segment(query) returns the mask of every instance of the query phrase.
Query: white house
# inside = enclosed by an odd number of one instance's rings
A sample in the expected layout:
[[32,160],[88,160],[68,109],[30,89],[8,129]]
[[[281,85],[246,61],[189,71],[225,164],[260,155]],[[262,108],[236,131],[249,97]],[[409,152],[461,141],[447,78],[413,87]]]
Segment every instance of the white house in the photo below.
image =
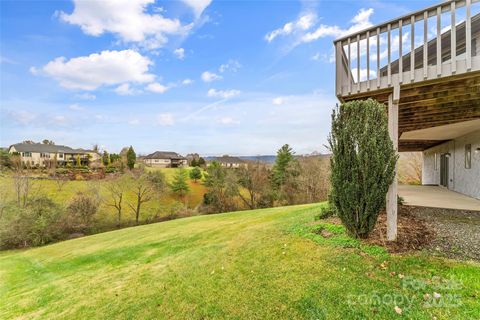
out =
[[48,144],[29,142],[22,142],[10,146],[8,150],[9,153],[17,153],[20,155],[22,163],[25,165],[36,166],[45,166],[50,161],[56,161],[57,164],[64,165],[68,163],[72,164],[76,164],[79,157],[82,165],[86,165],[99,160],[101,156],[96,152],[92,150],[78,149],[74,149],[70,147],[62,145]]
[[175,152],[165,151],[157,151],[148,155],[143,158],[145,165],[155,167],[165,167],[163,168],[172,167],[180,167],[187,166],[188,164],[187,158],[184,157]]

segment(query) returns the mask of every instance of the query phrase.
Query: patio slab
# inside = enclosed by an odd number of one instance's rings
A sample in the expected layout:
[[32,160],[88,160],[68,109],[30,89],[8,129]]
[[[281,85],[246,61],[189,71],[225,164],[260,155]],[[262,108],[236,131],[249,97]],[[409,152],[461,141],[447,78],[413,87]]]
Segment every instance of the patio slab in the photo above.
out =
[[404,198],[406,205],[439,208],[480,211],[480,200],[466,196],[439,186],[427,186],[405,185],[398,185],[398,191],[399,195]]

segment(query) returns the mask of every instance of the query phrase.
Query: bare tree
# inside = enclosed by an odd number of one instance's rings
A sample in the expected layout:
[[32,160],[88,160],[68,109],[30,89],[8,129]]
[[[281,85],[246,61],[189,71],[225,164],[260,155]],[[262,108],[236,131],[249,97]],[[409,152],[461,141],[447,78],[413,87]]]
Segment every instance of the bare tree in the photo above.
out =
[[33,183],[32,179],[29,176],[22,173],[16,173],[13,177],[14,187],[17,205],[20,207],[26,207]]
[[54,179],[55,182],[57,186],[57,191],[62,191],[65,186],[69,181],[67,177],[61,176],[56,175]]
[[295,195],[295,203],[311,203],[326,200],[330,186],[329,182],[330,166],[328,157],[310,156],[299,158],[300,169],[300,173],[298,177],[298,189]]
[[3,188],[1,189],[0,190],[0,218],[1,218],[9,200],[9,189],[7,188]]
[[398,163],[398,168],[399,182],[403,184],[420,184],[422,175],[422,152],[406,152],[404,153],[400,153],[400,157]]
[[134,204],[127,203],[135,215],[135,221],[138,225],[141,211],[141,205],[153,199],[154,193],[154,188],[148,179],[146,179],[144,175],[138,176],[133,174],[132,189],[136,200]]
[[238,169],[238,178],[239,184],[243,187],[246,192],[246,194],[240,191],[238,195],[242,200],[250,209],[254,209],[260,207],[260,203],[262,199],[267,195],[270,185],[269,178],[269,172],[266,166],[262,164],[258,161],[254,163],[249,163],[245,166]]
[[122,211],[122,207],[125,191],[125,184],[121,177],[110,182],[106,187],[109,192],[110,197],[108,203],[107,201],[106,205],[114,208],[117,212],[117,224],[119,227],[121,223]]

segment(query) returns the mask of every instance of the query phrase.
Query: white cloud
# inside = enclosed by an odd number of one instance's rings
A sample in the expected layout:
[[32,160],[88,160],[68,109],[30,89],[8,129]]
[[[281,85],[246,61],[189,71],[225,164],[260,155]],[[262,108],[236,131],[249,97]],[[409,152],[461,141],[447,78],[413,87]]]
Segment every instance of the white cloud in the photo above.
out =
[[[366,81],[367,79],[367,69],[364,69],[360,68],[360,81]],[[358,70],[357,68],[353,68],[352,71],[352,76],[354,81],[357,82],[357,74],[358,76],[357,70]],[[375,79],[376,77],[376,71],[372,70],[370,70],[370,79]]]
[[271,42],[279,36],[283,36],[298,32],[299,31],[305,31],[311,28],[315,24],[317,16],[313,13],[307,13],[300,16],[298,20],[286,23],[283,27],[276,29],[265,35],[265,41]]
[[134,95],[138,93],[138,91],[133,88],[131,88],[129,83],[124,83],[119,86],[114,90],[117,94],[122,95]]
[[170,113],[161,113],[163,114],[158,114],[156,120],[157,120],[157,124],[163,126],[171,126],[175,124],[175,120],[173,115]]
[[148,6],[154,4],[156,0],[92,0],[88,1],[74,0],[74,9],[72,13],[68,14],[64,12],[59,13],[60,19],[71,24],[80,26],[83,32],[89,35],[95,36],[99,36],[107,32],[113,33],[124,42],[131,42],[138,43],[148,49],[153,49],[161,47],[168,41],[167,35],[186,35],[193,26],[192,24],[184,25],[177,19],[172,19],[166,18],[159,12],[152,14],[148,13]]
[[203,12],[210,4],[213,1],[211,0],[182,0],[186,5],[192,8],[197,18],[198,17],[203,13]]
[[220,65],[219,70],[219,72],[223,73],[227,71],[236,72],[241,68],[241,64],[236,60],[231,59],[225,64]]
[[213,81],[222,79],[222,76],[216,74],[212,72],[206,71],[201,74],[201,79],[205,82],[211,82]]
[[52,118],[52,121],[57,124],[65,124],[66,120],[65,116],[61,115],[57,115]]
[[231,98],[237,96],[241,93],[239,90],[221,90],[211,89],[207,92],[207,96],[210,97],[214,97],[226,99]]
[[185,57],[185,50],[182,48],[178,48],[173,51],[173,52],[176,57],[181,60],[183,60]]
[[284,104],[286,99],[283,97],[277,97],[273,99],[272,102],[275,105],[280,105]]
[[70,111],[71,110],[78,111],[83,111],[84,109],[83,107],[78,104],[73,104],[69,106]]
[[217,122],[224,125],[237,124],[241,123],[239,121],[234,119],[231,117],[223,117],[219,119],[218,118]]
[[[130,82],[136,82],[141,83],[154,81],[155,76],[148,73],[149,66],[153,64],[150,59],[133,50],[130,49],[121,51],[104,51],[86,56],[78,57],[68,60],[64,57],[57,58],[43,66],[40,72],[55,79],[65,88],[71,89],[94,90],[103,85],[112,85]],[[40,71],[34,71],[39,73]]]
[[136,118],[130,120],[127,122],[131,125],[138,125],[140,124],[140,120]]
[[317,40],[324,37],[335,37],[335,38],[343,36],[357,32],[372,26],[373,25],[369,19],[374,12],[373,8],[367,9],[362,8],[351,20],[352,25],[347,29],[343,29],[335,25],[327,25],[321,24],[317,29],[312,32],[307,33],[302,36],[301,39],[302,42],[309,42]]
[[146,90],[156,93],[158,93],[162,94],[166,92],[169,88],[169,87],[156,82],[154,83],[150,83],[146,88]]
[[96,98],[97,97],[93,94],[89,93],[85,93],[81,94],[76,94],[75,97],[76,99],[87,100],[95,100]]
[[193,83],[193,80],[192,80],[188,78],[186,80],[185,78],[182,82],[183,85],[189,85]]
[[11,118],[16,122],[21,123],[19,124],[27,125],[37,118],[37,116],[33,113],[28,111],[22,110],[20,111],[14,111],[10,113]]

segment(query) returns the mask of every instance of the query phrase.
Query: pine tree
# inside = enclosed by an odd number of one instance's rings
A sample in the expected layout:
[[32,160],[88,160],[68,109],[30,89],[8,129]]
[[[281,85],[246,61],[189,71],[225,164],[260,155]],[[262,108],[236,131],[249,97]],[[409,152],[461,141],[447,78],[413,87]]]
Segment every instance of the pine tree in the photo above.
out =
[[102,163],[105,165],[103,166],[107,166],[111,163],[110,160],[110,156],[106,150],[103,152],[102,159]]
[[294,154],[292,149],[287,143],[278,150],[276,159],[274,165],[272,169],[272,180],[273,186],[277,189],[281,187],[286,181],[288,177],[288,169],[291,163],[295,161]]
[[127,166],[131,171],[134,167],[136,162],[136,154],[132,146],[130,146],[128,150],[126,155],[127,161]]
[[170,186],[171,191],[179,197],[179,198],[184,199],[190,190],[187,180],[188,179],[187,172],[184,168],[179,168],[176,172],[173,178],[173,180]]
[[200,179],[202,178],[202,173],[200,168],[199,167],[195,167],[190,171],[189,176],[190,174],[190,179],[194,180],[195,183]]

